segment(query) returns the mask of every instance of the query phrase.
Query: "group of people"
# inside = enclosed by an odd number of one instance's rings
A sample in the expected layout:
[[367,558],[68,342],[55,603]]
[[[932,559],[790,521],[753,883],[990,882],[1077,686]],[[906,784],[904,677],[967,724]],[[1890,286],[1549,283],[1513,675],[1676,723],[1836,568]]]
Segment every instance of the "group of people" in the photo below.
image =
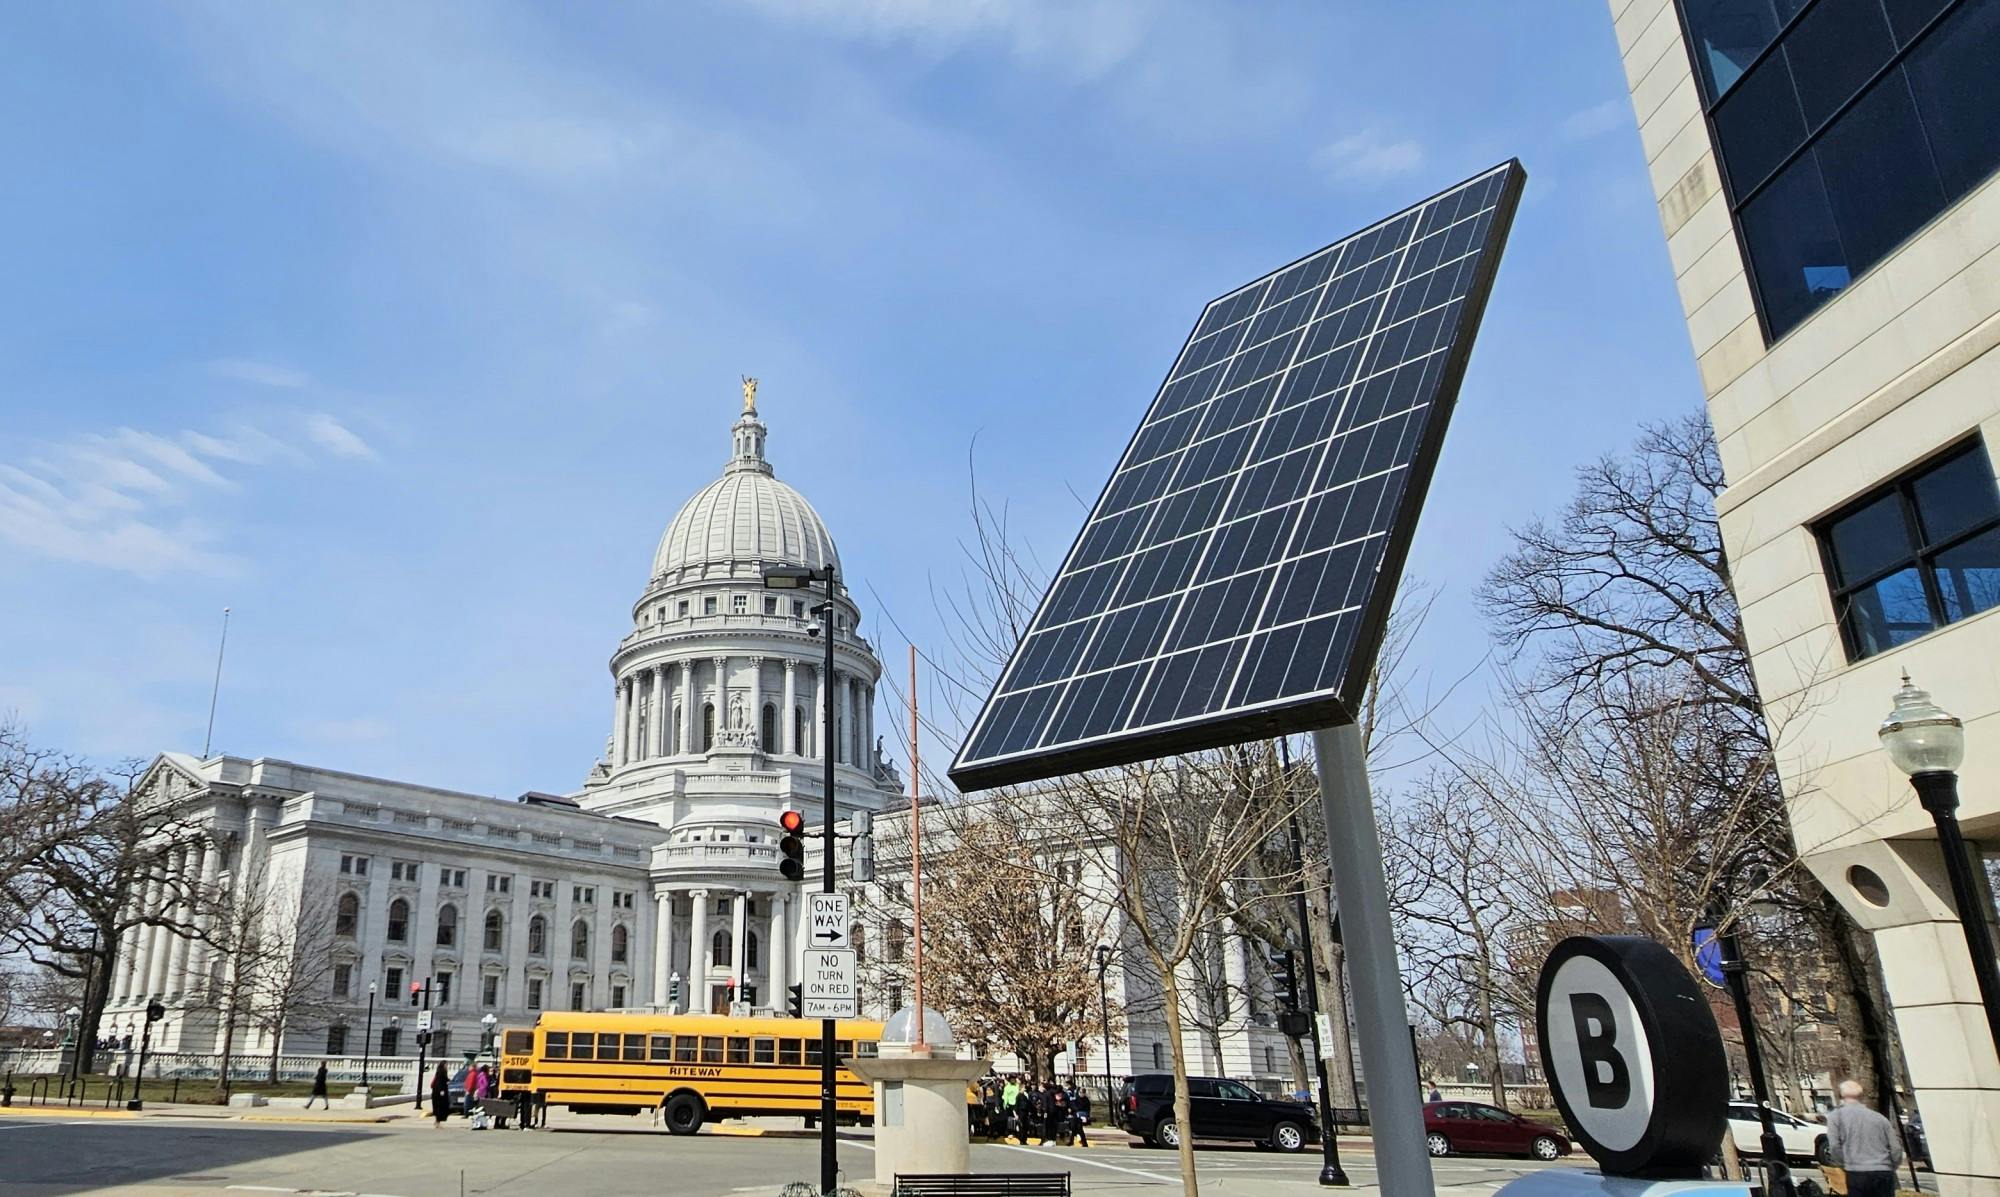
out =
[[[478,1064],[471,1067],[465,1076],[463,1094],[463,1115],[473,1119],[481,1101],[493,1095],[496,1089],[496,1081],[491,1065]],[[442,1125],[451,1113],[451,1081],[445,1063],[439,1063],[430,1081],[430,1097],[434,1128]]]
[[1068,1145],[1076,1142],[1088,1146],[1087,1128],[1092,1113],[1089,1096],[1073,1084],[1065,1085],[1053,1079],[1039,1084],[1019,1074],[1002,1075],[990,1073],[968,1092],[968,1116],[972,1135],[991,1140],[1016,1139],[1023,1145],[1036,1141]]

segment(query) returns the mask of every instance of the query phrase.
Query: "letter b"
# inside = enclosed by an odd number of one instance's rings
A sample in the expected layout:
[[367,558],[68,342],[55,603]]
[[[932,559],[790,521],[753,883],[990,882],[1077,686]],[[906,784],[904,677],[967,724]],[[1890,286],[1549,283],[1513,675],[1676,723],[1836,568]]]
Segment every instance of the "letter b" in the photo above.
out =
[[1571,1011],[1589,1104],[1596,1108],[1614,1109],[1624,1107],[1630,1100],[1630,1077],[1628,1064],[1616,1046],[1616,1027],[1610,1005],[1602,996],[1592,993],[1575,993],[1570,996]]

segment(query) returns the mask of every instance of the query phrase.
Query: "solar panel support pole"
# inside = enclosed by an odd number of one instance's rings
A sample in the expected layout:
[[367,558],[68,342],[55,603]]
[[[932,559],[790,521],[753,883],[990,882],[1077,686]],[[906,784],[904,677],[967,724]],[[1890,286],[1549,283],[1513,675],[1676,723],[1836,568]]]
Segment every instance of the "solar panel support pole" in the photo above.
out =
[[1434,1183],[1427,1150],[1415,1054],[1408,1034],[1403,991],[1363,745],[1358,728],[1351,723],[1314,732],[1330,864],[1350,970],[1361,1060],[1366,1076],[1369,1115],[1381,1192],[1399,1197],[1434,1197]]

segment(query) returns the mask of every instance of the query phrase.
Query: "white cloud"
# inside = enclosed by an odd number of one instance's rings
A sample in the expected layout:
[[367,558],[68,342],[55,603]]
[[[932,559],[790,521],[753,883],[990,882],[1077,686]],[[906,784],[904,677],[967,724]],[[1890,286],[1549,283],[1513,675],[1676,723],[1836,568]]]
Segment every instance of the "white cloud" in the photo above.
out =
[[316,412],[307,417],[305,426],[306,434],[318,445],[336,457],[347,458],[374,459],[377,455],[366,442],[330,415]]
[[297,389],[309,386],[311,378],[303,372],[278,364],[251,359],[227,358],[208,362],[208,369],[217,376],[261,386],[288,389]]
[[1568,140],[1581,140],[1595,137],[1631,125],[1633,118],[1630,103],[1622,98],[1613,98],[1571,114],[1561,124],[1561,133]]
[[1327,179],[1340,184],[1373,185],[1408,175],[1422,165],[1425,156],[1422,146],[1413,139],[1390,139],[1371,129],[1351,134],[1323,147],[1313,155],[1313,164]]
[[840,34],[876,41],[908,43],[937,54],[977,41],[996,41],[1015,57],[1035,66],[1053,66],[1078,79],[1098,78],[1132,57],[1141,47],[1162,6],[1137,0],[742,0],[748,6],[775,20],[827,29]]
[[41,448],[18,463],[0,462],[0,538],[32,554],[151,577],[183,572],[228,576],[241,571],[242,561],[216,545],[221,535],[198,514],[207,495],[235,491],[240,484],[226,472],[278,460],[375,458],[372,448],[326,413],[283,413],[267,418],[266,427],[240,426],[220,434],[187,430],[165,435],[123,427],[107,434],[87,434]]

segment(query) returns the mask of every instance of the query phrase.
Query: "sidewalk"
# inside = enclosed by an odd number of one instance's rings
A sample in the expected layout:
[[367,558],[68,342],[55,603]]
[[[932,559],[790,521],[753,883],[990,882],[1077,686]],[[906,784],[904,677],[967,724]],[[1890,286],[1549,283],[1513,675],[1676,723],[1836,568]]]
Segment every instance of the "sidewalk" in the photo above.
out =
[[0,1107],[0,1120],[17,1117],[64,1119],[203,1119],[220,1121],[305,1123],[310,1122],[375,1124],[410,1118],[414,1109],[405,1098],[403,1105],[364,1109],[360,1107],[304,1110],[301,1106],[269,1106],[254,1108],[236,1108],[206,1103],[175,1103],[146,1101],[142,1110],[132,1111],[121,1107],[46,1105]]

